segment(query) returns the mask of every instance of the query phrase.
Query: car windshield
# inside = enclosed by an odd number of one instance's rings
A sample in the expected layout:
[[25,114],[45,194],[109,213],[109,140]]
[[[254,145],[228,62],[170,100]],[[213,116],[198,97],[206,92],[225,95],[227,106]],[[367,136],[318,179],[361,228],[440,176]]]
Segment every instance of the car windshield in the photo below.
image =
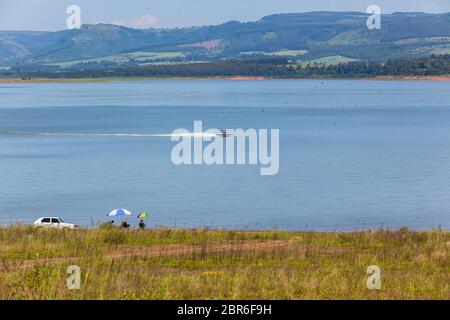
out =
[[64,221],[60,218],[58,218],[61,223],[64,223]]

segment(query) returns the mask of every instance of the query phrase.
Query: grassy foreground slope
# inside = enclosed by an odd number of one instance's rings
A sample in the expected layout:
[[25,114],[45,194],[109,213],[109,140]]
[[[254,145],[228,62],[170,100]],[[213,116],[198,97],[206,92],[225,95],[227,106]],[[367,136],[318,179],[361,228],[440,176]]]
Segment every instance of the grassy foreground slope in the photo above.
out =
[[[285,232],[279,231],[234,231],[197,229],[191,230],[162,228],[144,231],[132,230],[121,230],[109,227],[74,231],[40,230],[22,226],[12,226],[0,229],[0,299],[450,299],[450,293],[450,232],[439,230],[424,232],[411,232],[405,229],[394,231],[383,230],[346,233]],[[366,286],[367,275],[366,270],[369,265],[377,265],[382,269],[382,290],[368,290]],[[81,270],[81,290],[68,290],[66,286],[68,265],[78,265]]]

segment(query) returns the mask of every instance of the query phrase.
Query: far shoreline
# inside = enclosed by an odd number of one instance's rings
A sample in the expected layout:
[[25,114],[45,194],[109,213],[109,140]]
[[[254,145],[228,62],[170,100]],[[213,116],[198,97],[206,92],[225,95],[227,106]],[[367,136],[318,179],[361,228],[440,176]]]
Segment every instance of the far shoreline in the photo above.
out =
[[16,77],[0,78],[0,84],[35,84],[58,83],[101,83],[114,82],[137,81],[146,81],[153,80],[157,81],[166,80],[183,80],[190,81],[194,80],[205,81],[212,81],[216,80],[229,81],[256,81],[279,80],[298,80],[302,81],[307,80],[316,80],[320,81],[329,80],[341,80],[346,81],[350,80],[361,81],[367,80],[378,81],[450,81],[450,75],[440,75],[438,76],[381,76],[371,77],[349,78],[324,77],[310,78],[280,78],[261,76],[256,76],[204,77],[118,77],[96,78],[43,78],[21,77]]

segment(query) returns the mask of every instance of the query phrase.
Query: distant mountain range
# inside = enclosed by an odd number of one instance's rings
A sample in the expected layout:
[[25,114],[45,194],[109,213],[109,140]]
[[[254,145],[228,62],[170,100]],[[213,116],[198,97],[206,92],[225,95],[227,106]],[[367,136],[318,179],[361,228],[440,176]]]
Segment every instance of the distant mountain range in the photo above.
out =
[[440,14],[414,13],[396,13],[382,16],[381,30],[369,30],[366,25],[367,14],[359,12],[313,12],[303,13],[278,14],[264,17],[258,21],[242,23],[237,21],[231,21],[220,25],[169,29],[153,29],[141,30],[106,24],[84,25],[79,30],[67,30],[55,32],[22,32],[0,31],[0,68],[33,68],[55,70],[68,70],[101,69],[123,66],[131,66],[216,61],[228,59],[264,57],[286,57],[295,64],[316,63],[333,64],[350,61],[385,61],[390,58],[411,58],[425,55],[450,53],[450,13]]

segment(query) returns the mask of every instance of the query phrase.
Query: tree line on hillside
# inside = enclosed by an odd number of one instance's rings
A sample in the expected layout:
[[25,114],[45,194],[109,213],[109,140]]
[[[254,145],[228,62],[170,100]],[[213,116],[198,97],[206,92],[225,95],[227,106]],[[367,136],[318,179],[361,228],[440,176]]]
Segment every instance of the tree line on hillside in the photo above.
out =
[[403,59],[390,59],[383,63],[357,61],[330,65],[320,64],[295,65],[286,58],[268,58],[233,60],[226,60],[213,62],[165,65],[153,65],[105,69],[70,71],[65,71],[61,69],[45,69],[41,67],[27,68],[14,68],[2,74],[6,76],[38,77],[55,78],[93,78],[116,77],[222,77],[245,76],[262,76],[276,78],[350,78],[385,76],[419,76],[450,75],[450,54],[444,55],[432,55],[428,57],[422,57],[409,60]]

